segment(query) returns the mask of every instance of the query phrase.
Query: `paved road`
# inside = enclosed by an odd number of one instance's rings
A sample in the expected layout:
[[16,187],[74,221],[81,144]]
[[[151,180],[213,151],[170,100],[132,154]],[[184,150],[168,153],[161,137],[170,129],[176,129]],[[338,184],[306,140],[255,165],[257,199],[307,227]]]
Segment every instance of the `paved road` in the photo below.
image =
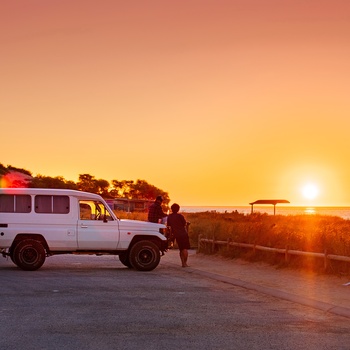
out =
[[2,349],[152,349],[260,349],[312,349],[350,349],[350,324],[349,319],[295,303],[215,280],[169,263],[162,264],[152,272],[139,272],[125,268],[115,257],[75,256],[55,256],[48,259],[40,270],[33,272],[24,272],[15,267],[10,260],[0,259],[0,333]]

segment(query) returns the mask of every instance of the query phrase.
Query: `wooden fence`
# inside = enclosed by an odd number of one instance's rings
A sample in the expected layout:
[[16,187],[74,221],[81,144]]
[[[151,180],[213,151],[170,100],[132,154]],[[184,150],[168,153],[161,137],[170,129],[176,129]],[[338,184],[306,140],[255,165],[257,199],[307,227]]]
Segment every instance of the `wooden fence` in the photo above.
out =
[[330,260],[335,260],[339,261],[350,262],[350,257],[346,256],[342,256],[330,254],[327,254],[327,249],[323,253],[315,252],[310,252],[294,250],[287,248],[277,248],[267,247],[255,244],[251,244],[235,242],[230,239],[226,241],[216,241],[215,238],[210,239],[204,238],[201,234],[198,239],[198,246],[197,250],[199,253],[204,246],[209,246],[212,253],[216,251],[216,246],[227,246],[227,248],[232,247],[245,248],[252,249],[254,254],[257,250],[283,254],[284,254],[286,262],[289,262],[291,255],[296,255],[309,257],[322,258],[324,261],[324,267],[327,268]]

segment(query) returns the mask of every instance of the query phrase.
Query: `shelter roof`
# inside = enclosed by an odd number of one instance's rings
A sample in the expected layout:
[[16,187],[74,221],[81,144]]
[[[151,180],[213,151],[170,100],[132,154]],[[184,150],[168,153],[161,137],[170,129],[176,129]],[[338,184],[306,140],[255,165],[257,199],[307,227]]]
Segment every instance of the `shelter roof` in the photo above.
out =
[[291,203],[287,200],[281,199],[266,199],[264,200],[258,200],[254,202],[248,204],[251,204],[249,205],[260,204],[270,204],[275,205],[279,203]]

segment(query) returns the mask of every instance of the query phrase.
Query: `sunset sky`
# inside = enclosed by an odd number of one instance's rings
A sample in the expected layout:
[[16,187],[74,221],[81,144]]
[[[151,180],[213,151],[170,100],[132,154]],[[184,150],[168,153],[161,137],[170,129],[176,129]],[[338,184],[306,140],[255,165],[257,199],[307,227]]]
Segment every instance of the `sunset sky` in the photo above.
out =
[[[99,179],[135,180],[143,179],[169,193],[171,200],[183,205],[245,205],[258,199],[287,199],[294,205],[350,205],[350,0],[122,0],[16,0],[10,1],[0,0],[0,112],[1,150],[0,163],[26,169],[35,175],[60,176],[77,182],[79,174],[89,173]],[[314,185],[314,193],[303,191],[306,184]]]

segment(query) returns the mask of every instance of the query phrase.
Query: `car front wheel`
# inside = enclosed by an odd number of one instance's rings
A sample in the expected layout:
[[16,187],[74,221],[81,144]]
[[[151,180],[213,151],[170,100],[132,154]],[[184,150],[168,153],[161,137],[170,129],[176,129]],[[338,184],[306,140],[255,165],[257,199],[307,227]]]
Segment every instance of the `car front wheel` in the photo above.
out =
[[160,261],[160,251],[158,246],[154,242],[150,241],[140,241],[135,243],[131,249],[129,257],[130,257],[130,262],[133,268],[140,271],[150,271],[156,268]]
[[132,268],[132,265],[131,265],[129,257],[128,252],[124,252],[119,254],[119,259],[121,263],[125,266],[129,268]]

